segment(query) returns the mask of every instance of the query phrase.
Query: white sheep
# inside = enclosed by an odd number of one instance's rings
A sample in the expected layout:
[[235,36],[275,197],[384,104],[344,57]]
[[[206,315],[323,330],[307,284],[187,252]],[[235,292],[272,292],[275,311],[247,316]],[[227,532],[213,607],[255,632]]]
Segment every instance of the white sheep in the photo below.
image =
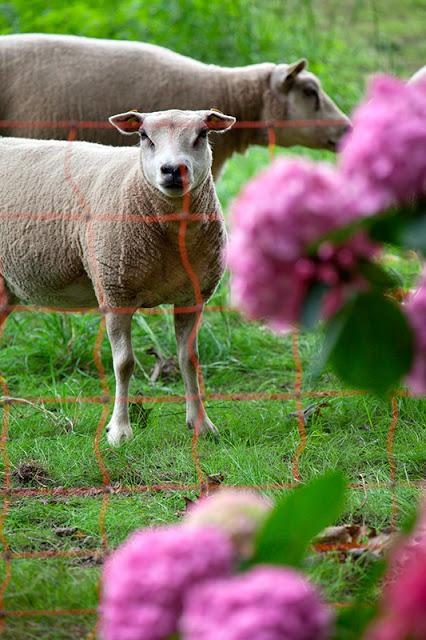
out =
[[[279,122],[289,126],[275,128],[276,144],[286,147],[295,145],[334,150],[350,121],[324,91],[317,77],[306,70],[307,62],[303,60],[289,64],[262,63],[243,67],[228,68],[205,64],[158,46],[143,43],[53,35],[21,34],[0,37],[0,73],[2,78],[0,104],[1,119],[15,121],[13,126],[0,129],[1,135],[47,138],[67,138],[68,128],[42,127],[32,128],[25,122],[86,121],[106,121],[107,116],[123,109],[137,109],[144,112],[175,108],[184,109],[206,109],[216,107],[243,122]],[[268,128],[254,126],[249,128],[234,128],[230,134],[217,141],[214,147],[213,175],[218,176],[226,160],[235,152],[244,152],[251,145],[268,145]],[[129,143],[126,139],[117,140],[112,129],[88,128],[79,128],[79,139],[114,145]],[[314,123],[299,122],[309,120]]]
[[[188,426],[216,433],[216,429],[204,410],[196,373],[197,333],[202,305],[198,311],[195,305],[208,299],[216,288],[223,271],[223,255],[226,233],[211,174],[212,155],[208,139],[209,131],[225,132],[235,123],[235,118],[213,111],[171,111],[144,114],[129,112],[110,117],[110,122],[124,134],[138,133],[141,139],[140,147],[115,148],[86,142],[47,141],[16,138],[0,138],[0,268],[10,305],[16,302],[70,308],[100,305],[105,311],[107,331],[111,345],[116,383],[114,409],[108,428],[108,441],[113,446],[132,435],[128,412],[128,387],[134,364],[131,341],[131,318],[138,307],[154,307],[163,303],[175,305],[175,328],[179,363],[185,387]],[[185,218],[185,211],[196,215],[196,219]],[[189,313],[181,307],[193,307]],[[187,252],[186,266],[182,252]],[[182,232],[182,220],[187,227]]]

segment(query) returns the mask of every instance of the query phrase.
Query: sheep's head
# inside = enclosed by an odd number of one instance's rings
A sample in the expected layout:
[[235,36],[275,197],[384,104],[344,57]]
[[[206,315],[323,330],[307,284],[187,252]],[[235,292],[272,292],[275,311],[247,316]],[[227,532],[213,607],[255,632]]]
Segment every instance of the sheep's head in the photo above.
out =
[[280,64],[276,66],[270,77],[269,86],[264,95],[262,118],[266,120],[276,120],[287,121],[288,126],[276,128],[276,143],[283,146],[301,145],[313,148],[327,149],[335,151],[338,143],[343,135],[350,127],[350,121],[347,117],[324,91],[318,78],[312,73],[306,70],[307,61],[303,59],[291,64]]
[[210,132],[223,133],[232,127],[235,122],[235,117],[225,115],[218,111],[212,110],[188,111],[172,110],[149,113],[147,114],[131,111],[110,117],[109,121],[122,133],[126,135],[136,134],[140,135],[141,162],[142,170],[149,183],[168,197],[181,197],[184,193],[194,190],[204,181],[211,169],[212,154],[208,138]]

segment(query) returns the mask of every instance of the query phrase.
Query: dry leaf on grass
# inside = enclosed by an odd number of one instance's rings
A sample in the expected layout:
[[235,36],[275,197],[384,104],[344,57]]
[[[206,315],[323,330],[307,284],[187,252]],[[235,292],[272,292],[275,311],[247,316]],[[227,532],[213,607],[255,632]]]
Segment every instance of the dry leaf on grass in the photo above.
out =
[[393,543],[397,536],[396,532],[386,529],[378,533],[375,528],[362,525],[350,524],[326,528],[315,540],[313,546],[316,551],[321,553],[332,552],[338,552],[342,560],[351,557],[355,559],[366,556],[377,558],[381,557],[389,548]]
[[221,472],[216,474],[211,474],[206,476],[205,480],[202,485],[200,495],[193,499],[189,498],[186,496],[183,497],[185,504],[184,508],[177,513],[176,515],[180,517],[184,515],[191,507],[194,504],[200,499],[212,494],[219,489],[225,478]]

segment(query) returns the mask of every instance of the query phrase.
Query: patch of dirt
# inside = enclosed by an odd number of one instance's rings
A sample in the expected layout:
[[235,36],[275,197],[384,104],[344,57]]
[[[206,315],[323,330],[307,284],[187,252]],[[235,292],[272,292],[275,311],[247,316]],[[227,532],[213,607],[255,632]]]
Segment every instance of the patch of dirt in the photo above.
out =
[[38,461],[28,461],[24,462],[20,462],[13,471],[12,474],[13,479],[21,486],[27,486],[46,487],[51,483],[51,479],[47,470]]

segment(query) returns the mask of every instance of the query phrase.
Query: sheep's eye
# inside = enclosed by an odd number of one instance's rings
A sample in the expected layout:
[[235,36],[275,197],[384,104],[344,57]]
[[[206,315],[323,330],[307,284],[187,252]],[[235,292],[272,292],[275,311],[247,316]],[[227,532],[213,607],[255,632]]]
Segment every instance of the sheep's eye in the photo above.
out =
[[148,141],[149,146],[151,149],[155,148],[155,144],[152,141],[148,136],[144,130],[139,131],[141,140],[145,140]]
[[307,97],[318,97],[318,94],[316,90],[312,88],[304,88],[303,90],[303,94]]
[[314,99],[315,103],[315,110],[318,111],[320,107],[320,100],[318,92],[315,88],[307,87],[302,90],[305,97],[309,98],[310,99]]
[[196,146],[200,143],[199,142],[207,138],[208,130],[206,129],[202,129],[198,134],[194,142],[194,146]]

